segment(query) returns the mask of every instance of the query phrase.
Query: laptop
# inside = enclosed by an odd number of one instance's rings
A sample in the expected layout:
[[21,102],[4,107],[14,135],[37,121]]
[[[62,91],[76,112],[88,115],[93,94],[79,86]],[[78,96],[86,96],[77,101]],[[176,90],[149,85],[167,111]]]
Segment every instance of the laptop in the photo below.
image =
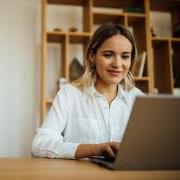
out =
[[91,161],[99,164],[110,169],[119,170],[153,170],[180,169],[180,97],[176,96],[168,95],[159,95],[155,96],[149,95],[151,96],[138,96],[135,100],[128,124],[123,138],[121,143],[120,148],[115,159],[111,158],[109,159],[105,157],[91,157],[90,160]]

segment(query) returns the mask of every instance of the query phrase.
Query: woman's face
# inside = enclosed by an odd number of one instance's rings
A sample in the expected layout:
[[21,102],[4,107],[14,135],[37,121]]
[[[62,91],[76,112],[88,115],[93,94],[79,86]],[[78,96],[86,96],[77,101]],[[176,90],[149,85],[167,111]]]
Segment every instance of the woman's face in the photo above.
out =
[[101,82],[106,84],[108,85],[117,84],[121,82],[127,74],[129,70],[131,63],[131,58],[132,46],[130,42],[125,36],[121,35],[115,35],[110,38],[106,40],[98,50],[95,56],[95,60],[97,75],[97,82]]

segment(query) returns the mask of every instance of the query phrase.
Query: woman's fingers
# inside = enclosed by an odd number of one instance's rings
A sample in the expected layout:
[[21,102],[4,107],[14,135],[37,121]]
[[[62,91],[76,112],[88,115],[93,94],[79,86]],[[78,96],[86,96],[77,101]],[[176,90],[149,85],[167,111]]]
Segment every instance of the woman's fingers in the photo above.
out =
[[105,154],[109,156],[114,157],[116,156],[118,149],[119,151],[120,143],[118,142],[106,142],[108,143],[97,144],[93,147],[96,147],[93,149],[95,149],[93,154],[96,155],[105,155]]
[[111,146],[109,145],[107,145],[105,150],[106,152],[107,154],[108,152],[108,155],[112,156],[110,157],[115,157],[116,155]]
[[116,153],[117,153],[120,147],[120,143],[118,142],[110,142],[110,145],[115,152]]

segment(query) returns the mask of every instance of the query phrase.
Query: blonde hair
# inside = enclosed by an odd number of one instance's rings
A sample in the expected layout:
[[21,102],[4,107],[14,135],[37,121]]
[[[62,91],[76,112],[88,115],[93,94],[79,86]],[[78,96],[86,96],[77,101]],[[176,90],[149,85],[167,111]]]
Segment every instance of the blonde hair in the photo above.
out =
[[[96,54],[98,49],[102,46],[103,42],[107,40],[109,38],[115,35],[117,35],[119,34],[124,36],[129,40],[132,45],[131,60],[131,65],[132,65],[137,55],[137,49],[135,39],[134,37],[124,26],[111,23],[108,23],[101,26],[96,30],[89,43],[85,55],[85,63],[84,61],[85,66],[85,70],[82,76],[78,79],[72,83],[74,85],[80,89],[82,90],[87,88],[91,86],[93,84],[95,84],[97,75],[96,69],[92,63],[90,59],[90,56]],[[129,69],[129,71],[128,73],[120,83],[125,90],[129,90],[133,88],[135,86],[134,79],[132,74]]]

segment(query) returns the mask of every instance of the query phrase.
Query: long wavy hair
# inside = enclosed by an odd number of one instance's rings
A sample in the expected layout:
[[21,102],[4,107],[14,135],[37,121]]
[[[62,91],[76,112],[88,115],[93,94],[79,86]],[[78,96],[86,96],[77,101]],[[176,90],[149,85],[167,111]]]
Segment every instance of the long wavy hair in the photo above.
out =
[[[132,46],[131,59],[131,67],[137,55],[137,48],[135,38],[125,26],[118,24],[108,23],[100,26],[94,33],[89,43],[86,51],[84,60],[85,70],[82,76],[78,79],[73,82],[74,85],[82,90],[87,88],[89,87],[96,82],[97,74],[96,68],[92,65],[92,63],[90,59],[90,56],[94,55],[98,52],[97,51],[102,45],[105,41],[115,35],[122,35],[126,37],[130,42]],[[135,86],[134,79],[132,74],[129,69],[127,74],[124,78],[120,83],[125,90],[129,90],[133,88]]]

